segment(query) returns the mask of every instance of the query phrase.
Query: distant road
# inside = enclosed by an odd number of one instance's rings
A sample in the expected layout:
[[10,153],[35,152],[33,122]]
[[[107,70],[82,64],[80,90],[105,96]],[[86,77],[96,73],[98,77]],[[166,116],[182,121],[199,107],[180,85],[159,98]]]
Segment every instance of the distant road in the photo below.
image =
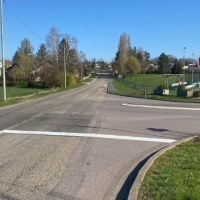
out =
[[152,153],[176,140],[199,134],[199,126],[200,104],[176,103],[161,101],[146,100],[146,105],[144,99],[125,97],[115,95],[107,94],[107,83],[111,80],[109,74],[100,75],[87,85],[80,88],[25,102],[12,106],[0,108],[0,199],[22,200],[33,199],[64,200],[87,200],[126,199],[129,190],[124,183],[126,178],[135,166],[144,158]]

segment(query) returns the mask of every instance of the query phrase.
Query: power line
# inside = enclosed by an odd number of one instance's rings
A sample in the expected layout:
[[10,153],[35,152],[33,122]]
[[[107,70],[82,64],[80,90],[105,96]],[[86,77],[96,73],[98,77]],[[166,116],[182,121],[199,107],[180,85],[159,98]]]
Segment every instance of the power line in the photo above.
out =
[[36,33],[23,21],[16,13],[5,1],[5,0],[2,1],[6,4],[6,5],[13,13],[26,27],[36,36],[40,39],[45,42],[45,40],[43,39]]

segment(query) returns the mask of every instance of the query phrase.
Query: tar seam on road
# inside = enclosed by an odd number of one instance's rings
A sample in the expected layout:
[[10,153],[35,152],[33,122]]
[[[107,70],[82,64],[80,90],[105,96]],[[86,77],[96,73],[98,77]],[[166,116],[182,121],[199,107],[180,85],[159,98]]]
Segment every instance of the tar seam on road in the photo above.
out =
[[167,107],[163,106],[154,106],[144,105],[140,105],[128,104],[125,103],[121,105],[123,106],[138,107],[151,108],[166,109],[182,110],[189,110],[200,111],[200,108],[193,108],[179,107],[169,107],[165,106]]
[[127,136],[111,135],[86,133],[74,133],[60,132],[56,132],[38,131],[31,131],[13,130],[4,130],[0,132],[2,134],[27,134],[40,135],[57,136],[77,137],[84,137],[97,138],[112,139],[129,140],[141,141],[154,142],[168,143],[172,143],[173,142],[177,140],[169,139],[163,139],[155,138],[137,137]]

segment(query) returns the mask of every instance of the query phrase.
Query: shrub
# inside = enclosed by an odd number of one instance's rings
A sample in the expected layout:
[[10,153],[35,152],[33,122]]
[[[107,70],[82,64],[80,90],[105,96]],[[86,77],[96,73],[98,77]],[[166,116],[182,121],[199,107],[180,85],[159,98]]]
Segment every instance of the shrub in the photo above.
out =
[[178,91],[181,91],[186,90],[184,85],[183,84],[179,84],[177,88]]
[[71,73],[70,78],[71,79],[67,82],[68,84],[66,85],[72,84],[76,84],[76,78],[73,73],[72,75]]
[[200,91],[194,91],[193,93],[193,97],[200,97]]
[[[15,86],[16,84],[16,82],[14,81],[6,81],[6,86]],[[3,86],[3,82],[0,82],[0,86]]]
[[28,87],[32,88],[41,87],[41,82],[31,80],[31,81],[28,82]]
[[163,85],[159,85],[159,87],[158,85],[156,89],[159,90],[164,90],[165,88],[165,86]]

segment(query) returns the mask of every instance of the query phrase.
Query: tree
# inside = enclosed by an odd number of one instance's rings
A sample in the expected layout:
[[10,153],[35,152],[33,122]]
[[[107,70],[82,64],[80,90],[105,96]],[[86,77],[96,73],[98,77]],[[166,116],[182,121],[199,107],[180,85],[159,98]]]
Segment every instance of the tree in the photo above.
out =
[[178,60],[176,59],[172,68],[172,74],[182,74],[183,68],[182,70],[183,64],[181,60]]
[[31,44],[29,40],[26,38],[25,39],[21,41],[21,45],[22,46],[18,47],[18,52],[20,56],[23,55],[28,56],[32,56],[33,55],[33,51],[34,49]]
[[19,63],[20,65],[18,69],[14,71],[13,72],[12,74],[16,77],[15,79],[17,78],[21,80],[23,80],[30,81],[33,76],[33,69],[34,71],[33,66],[33,57],[28,56],[24,55],[21,55],[20,58],[20,63]]
[[19,51],[16,51],[12,59],[13,64],[18,65],[19,67],[20,57]]
[[61,36],[59,32],[59,30],[54,27],[52,27],[49,32],[49,33],[46,37],[46,45],[47,49],[49,52],[51,56],[53,61],[56,63],[56,67],[58,67],[58,61],[59,45]]
[[141,63],[142,59],[143,61],[143,56],[141,52],[138,52],[136,56],[139,62]]
[[91,68],[94,69],[95,69],[96,59],[97,58],[93,58],[91,62]]
[[169,63],[173,63],[178,59],[176,57],[172,55],[168,55]]
[[145,60],[149,62],[150,60],[150,53],[149,53],[146,51],[145,50],[144,55]]
[[104,70],[105,70],[105,69],[107,65],[103,59],[102,58],[97,61],[97,62],[101,69]]
[[118,73],[122,74],[123,76],[126,72],[125,66],[126,62],[126,59],[129,53],[130,47],[130,36],[125,33],[123,33],[120,37],[118,48],[118,52],[119,52],[117,56],[118,56],[118,60],[115,61],[118,61]]
[[163,53],[159,56],[158,61],[159,68],[158,69],[159,73],[163,74],[164,73],[170,73],[169,60],[168,56]]
[[126,67],[127,71],[130,76],[130,79],[132,75],[140,72],[141,71],[141,67],[139,61],[133,56],[128,56],[126,59]]
[[37,53],[36,52],[36,57],[40,62],[45,60],[46,59],[48,54],[47,51],[47,50],[44,44],[41,44]]
[[133,49],[130,47],[129,52],[129,56],[132,56],[137,57],[137,51],[135,46]]

